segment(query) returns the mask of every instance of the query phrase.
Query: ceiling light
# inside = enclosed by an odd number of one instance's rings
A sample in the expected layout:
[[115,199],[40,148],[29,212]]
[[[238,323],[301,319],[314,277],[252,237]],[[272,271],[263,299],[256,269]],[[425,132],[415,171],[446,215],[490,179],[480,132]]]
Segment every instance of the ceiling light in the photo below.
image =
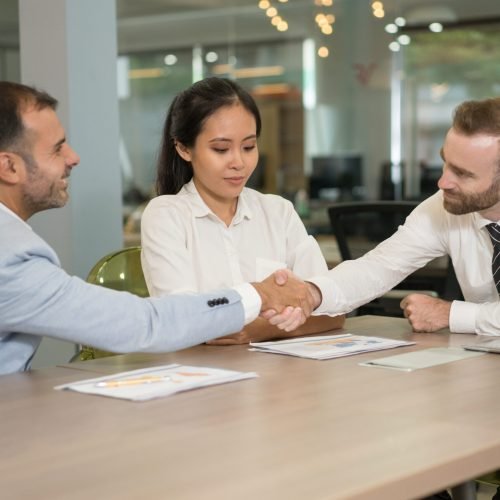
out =
[[411,39],[409,35],[403,34],[404,35],[400,35],[397,40],[402,45],[409,45],[411,41]]
[[442,24],[437,22],[434,22],[429,25],[429,29],[431,32],[438,33],[443,31],[443,26]]
[[178,59],[176,58],[178,57],[173,54],[167,54],[164,59],[164,63],[169,66],[175,65]]
[[329,53],[329,49],[325,46],[321,46],[323,47],[319,47],[318,52],[318,56],[324,58],[328,57]]
[[281,32],[289,30],[288,29],[288,23],[285,21],[281,21],[278,25],[277,27],[278,31],[282,31]]
[[205,55],[205,58],[206,62],[211,63],[213,63],[217,61],[218,59],[218,54],[212,50]]

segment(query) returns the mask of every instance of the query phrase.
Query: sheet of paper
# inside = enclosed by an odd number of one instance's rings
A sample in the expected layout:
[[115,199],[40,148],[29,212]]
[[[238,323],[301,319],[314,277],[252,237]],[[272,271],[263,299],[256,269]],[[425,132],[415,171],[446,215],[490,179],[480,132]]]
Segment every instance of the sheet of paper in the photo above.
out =
[[359,353],[387,349],[415,344],[410,342],[378,337],[354,335],[348,333],[335,335],[308,337],[303,337],[272,342],[250,343],[251,349],[255,351],[289,355],[313,359],[329,359],[357,354]]
[[255,372],[240,372],[215,368],[172,364],[118,373],[113,375],[94,378],[53,387],[57,390],[70,390],[83,393],[138,401],[142,401],[171,395],[180,392],[217,384],[221,384],[245,379],[257,377]]
[[412,371],[418,369],[430,367],[455,361],[474,357],[482,355],[484,353],[466,351],[458,347],[437,347],[377,359],[366,362],[360,363],[361,366],[366,366],[388,368],[404,371]]

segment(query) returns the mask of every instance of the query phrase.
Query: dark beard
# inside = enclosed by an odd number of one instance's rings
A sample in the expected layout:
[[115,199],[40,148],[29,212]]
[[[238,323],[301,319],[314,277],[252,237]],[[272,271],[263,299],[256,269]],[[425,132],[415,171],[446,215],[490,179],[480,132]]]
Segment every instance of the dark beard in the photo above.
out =
[[446,211],[455,215],[461,215],[484,210],[489,209],[500,201],[499,193],[500,189],[500,178],[493,181],[491,186],[481,193],[468,194],[458,193],[453,200],[443,199],[443,205]]

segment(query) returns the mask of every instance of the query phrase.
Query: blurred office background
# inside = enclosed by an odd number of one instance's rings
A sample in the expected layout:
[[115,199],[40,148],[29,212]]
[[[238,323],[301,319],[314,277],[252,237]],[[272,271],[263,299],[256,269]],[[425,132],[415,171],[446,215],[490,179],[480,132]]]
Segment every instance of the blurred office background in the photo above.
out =
[[[120,157],[126,206],[151,196],[156,154],[165,112],[173,96],[192,82],[212,74],[236,79],[257,98],[265,122],[260,146],[262,158],[251,185],[266,192],[277,192],[293,199],[301,189],[313,200],[401,198],[422,198],[433,192],[441,166],[439,150],[454,107],[462,100],[500,95],[500,2],[493,0],[384,0],[380,1],[358,0],[116,0],[118,49],[117,71],[120,120]],[[17,0],[0,0],[0,79],[20,80],[18,13]]]
[[[175,94],[197,80],[212,75],[234,78],[256,97],[263,117],[263,130],[259,145],[261,159],[250,185],[264,192],[275,192],[293,200],[313,235],[329,231],[325,207],[337,200],[364,199],[423,199],[435,191],[441,167],[439,152],[455,106],[463,100],[500,95],[500,4],[499,0],[169,0],[115,0],[117,51],[116,62],[116,95],[119,112],[119,142],[116,146],[120,173],[125,244],[137,243],[138,207],[154,194],[155,160],[166,110]],[[0,0],[0,79],[21,81],[20,3],[35,5],[29,0]],[[87,270],[102,250],[96,249],[81,268]],[[52,0],[46,4],[68,5],[83,0]],[[83,276],[84,272],[70,263],[64,267]],[[94,15],[98,18],[101,10],[97,7]]]

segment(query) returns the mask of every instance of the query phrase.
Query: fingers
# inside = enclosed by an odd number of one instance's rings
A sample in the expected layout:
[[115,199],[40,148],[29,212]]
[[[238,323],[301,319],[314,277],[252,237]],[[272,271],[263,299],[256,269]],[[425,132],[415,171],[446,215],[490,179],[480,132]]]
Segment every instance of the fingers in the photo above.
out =
[[261,317],[267,320],[269,320],[278,313],[277,312],[277,311],[273,309],[269,309],[265,311],[263,311],[260,315]]
[[280,286],[282,286],[286,284],[288,280],[288,273],[286,269],[281,269],[274,272],[274,279],[276,284]]
[[441,299],[423,294],[410,294],[401,301],[400,306],[403,310],[403,314],[408,320],[412,327],[413,331],[418,332],[432,332],[449,327],[449,319],[451,307],[451,302]]
[[289,332],[296,329],[300,326],[308,319],[300,307],[292,307],[290,306],[286,308],[279,314],[274,315],[269,321],[271,324],[276,326],[280,329]]

